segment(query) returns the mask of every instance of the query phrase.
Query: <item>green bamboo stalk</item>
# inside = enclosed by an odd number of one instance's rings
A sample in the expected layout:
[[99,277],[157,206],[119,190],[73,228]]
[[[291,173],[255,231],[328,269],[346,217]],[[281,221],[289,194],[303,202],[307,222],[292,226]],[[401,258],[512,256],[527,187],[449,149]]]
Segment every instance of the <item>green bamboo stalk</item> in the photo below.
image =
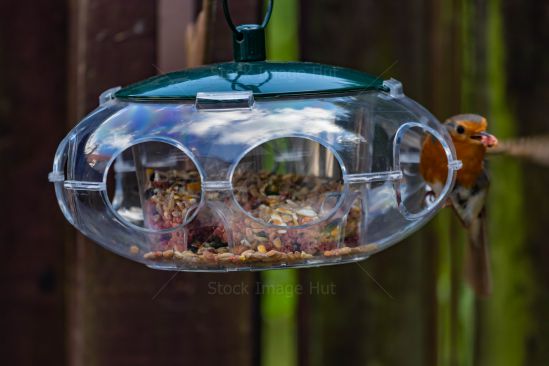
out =
[[290,61],[294,61],[299,59],[299,0],[278,0],[275,4],[274,10],[266,32],[266,41],[267,55],[269,60]]
[[450,281],[451,264],[450,249],[451,241],[449,235],[451,227],[451,216],[453,213],[449,210],[445,210],[437,215],[434,221],[434,230],[437,235],[438,247],[436,291],[437,297],[437,342],[436,346],[438,350],[437,355],[438,356],[437,365],[449,365],[451,358],[451,346],[450,337],[451,323],[450,318],[451,306]]
[[[261,296],[262,336],[261,365],[267,366],[284,365],[290,366],[297,365],[297,313],[298,295],[295,290],[299,287],[297,270],[278,270],[261,273],[261,282],[266,290]],[[298,14],[299,4],[297,0],[277,1],[266,34],[267,41],[266,43],[268,59],[288,61],[299,59]]]

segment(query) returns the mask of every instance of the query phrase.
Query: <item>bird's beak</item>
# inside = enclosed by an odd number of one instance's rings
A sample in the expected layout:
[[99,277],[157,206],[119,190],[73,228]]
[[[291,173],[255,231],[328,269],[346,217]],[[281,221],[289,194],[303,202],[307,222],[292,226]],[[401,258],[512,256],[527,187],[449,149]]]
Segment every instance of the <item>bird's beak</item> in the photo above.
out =
[[497,138],[493,135],[486,132],[481,132],[471,136],[471,138],[478,140],[484,145],[488,148],[490,148],[495,147],[498,143],[498,142]]

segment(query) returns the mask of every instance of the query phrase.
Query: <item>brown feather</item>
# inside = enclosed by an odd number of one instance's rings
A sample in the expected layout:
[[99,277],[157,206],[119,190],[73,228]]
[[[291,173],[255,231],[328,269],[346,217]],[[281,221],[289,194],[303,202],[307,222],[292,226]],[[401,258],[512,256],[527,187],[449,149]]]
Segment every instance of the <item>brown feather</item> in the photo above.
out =
[[474,144],[458,140],[454,140],[454,144],[456,151],[457,158],[462,161],[463,165],[461,169],[457,173],[456,182],[465,187],[473,187],[484,168],[484,159],[486,151],[485,145],[478,144]]
[[448,164],[446,155],[441,144],[433,137],[431,136],[425,138],[421,151],[420,162],[420,172],[425,181],[432,183],[439,183],[444,184],[447,178],[448,172]]
[[[463,166],[457,173],[456,181],[463,186],[468,187],[472,187],[480,175],[484,168],[484,160],[486,149],[482,144],[474,144],[454,139],[454,144],[456,151],[457,158],[463,162]],[[443,149],[440,143],[432,137],[427,137],[424,141],[421,152],[420,165],[420,172],[425,180],[430,183],[445,183],[448,173],[448,163]]]

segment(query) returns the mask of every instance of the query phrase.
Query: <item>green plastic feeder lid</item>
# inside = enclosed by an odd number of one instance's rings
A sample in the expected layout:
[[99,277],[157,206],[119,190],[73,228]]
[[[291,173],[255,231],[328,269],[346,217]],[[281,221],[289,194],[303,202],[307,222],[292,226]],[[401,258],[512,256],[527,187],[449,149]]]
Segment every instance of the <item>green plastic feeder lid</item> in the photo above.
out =
[[132,101],[165,101],[192,100],[196,98],[198,93],[221,93],[251,91],[255,98],[295,95],[337,93],[354,91],[387,90],[380,78],[350,69],[314,63],[288,62],[267,62],[265,47],[265,28],[271,16],[274,0],[268,2],[266,14],[261,25],[255,24],[234,25],[230,13],[228,0],[223,0],[222,4],[227,22],[233,36],[233,51],[235,62],[210,65],[171,73],[154,77],[124,88],[114,94],[117,99]]
[[139,101],[191,100],[196,98],[198,92],[219,92],[252,91],[255,98],[294,95],[336,93],[374,90],[387,91],[382,79],[351,69],[315,63],[289,62],[274,62],[259,61],[255,62],[233,62],[211,65],[179,71],[153,77],[121,89],[115,93],[115,97],[122,100]]

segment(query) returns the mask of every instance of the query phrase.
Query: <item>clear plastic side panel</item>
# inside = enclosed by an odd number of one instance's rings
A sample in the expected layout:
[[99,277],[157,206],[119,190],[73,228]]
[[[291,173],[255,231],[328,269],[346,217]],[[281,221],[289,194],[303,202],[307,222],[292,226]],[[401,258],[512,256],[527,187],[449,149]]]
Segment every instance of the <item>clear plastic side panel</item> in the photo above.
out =
[[69,136],[68,136],[62,140],[56,152],[54,159],[53,169],[48,176],[49,181],[54,184],[57,200],[64,216],[71,224],[76,226],[75,220],[73,215],[74,203],[68,191],[64,188],[64,183],[67,176],[67,168],[68,146]]
[[[426,223],[444,203],[446,198],[454,183],[455,171],[459,164],[455,160],[446,139],[436,130],[430,127],[426,123],[412,122],[403,122],[394,131],[394,126],[387,126],[383,131],[389,138],[390,144],[382,147],[383,161],[379,162],[379,166],[388,166],[393,173],[391,179],[382,179],[369,185],[366,190],[368,206],[367,214],[368,220],[367,229],[369,242],[375,243],[382,249],[400,240]],[[424,160],[425,149],[432,149],[437,161],[435,166]],[[429,173],[432,169],[436,170],[435,174]],[[393,157],[388,160],[387,155]],[[390,160],[390,164],[385,163]]]
[[[97,241],[105,247],[121,255],[165,269],[174,268],[173,259],[175,249],[184,250],[185,231],[182,219],[190,208],[177,206],[179,195],[193,195],[199,201],[201,196],[200,177],[184,150],[168,131],[170,125],[163,125],[143,108],[128,108],[126,104],[110,102],[105,104],[79,124],[69,135],[66,141],[67,168],[62,181],[55,183],[61,193],[61,201],[72,219],[71,223],[87,236]],[[155,197],[155,188],[161,188],[175,196],[173,212],[162,205],[163,197]],[[184,115],[185,106],[177,106],[164,114],[162,121],[176,122],[179,116]],[[60,170],[61,157],[52,174]]]
[[183,235],[182,229],[177,228],[167,232],[148,232],[136,230],[122,221],[111,211],[102,209],[105,205],[106,198],[104,192],[85,190],[71,190],[80,222],[79,230],[87,236],[99,241],[103,246],[120,255],[142,262],[149,262],[151,266],[157,266],[164,269],[174,268],[172,263],[173,251],[172,238],[178,235]]
[[187,251],[191,245],[193,234],[189,225],[203,206],[203,198],[201,174],[188,151],[184,151],[180,147],[161,141],[142,141],[128,147],[117,156],[108,170],[107,178],[108,210],[124,228],[123,231],[133,232],[141,237],[138,253],[134,245],[133,252],[154,267],[163,268],[171,268],[179,253]]
[[83,142],[106,118],[115,114],[125,106],[120,102],[119,104],[99,107],[89,115],[81,122],[63,139],[58,148],[54,160],[53,169],[49,176],[49,180],[54,183],[59,204],[64,215],[71,224],[81,229],[82,226],[78,212],[77,194],[76,190],[87,190],[88,186],[97,189],[101,188],[101,184],[102,176],[89,167],[87,163],[82,164],[82,156],[86,155]]
[[[361,244],[376,246],[375,250],[381,250],[397,242],[426,223],[443,204],[454,182],[455,174],[454,170],[459,168],[459,163],[454,160],[455,155],[451,140],[444,127],[427,111],[401,93],[394,94],[377,93],[361,96],[370,106],[369,120],[364,120],[364,130],[371,131],[368,138],[371,150],[371,168],[368,181],[362,188],[362,207],[365,211],[365,226],[357,232],[362,234]],[[424,168],[429,165],[421,158],[427,145],[432,150],[437,162],[437,176],[435,180]],[[354,180],[358,181],[362,177],[359,172]]]

